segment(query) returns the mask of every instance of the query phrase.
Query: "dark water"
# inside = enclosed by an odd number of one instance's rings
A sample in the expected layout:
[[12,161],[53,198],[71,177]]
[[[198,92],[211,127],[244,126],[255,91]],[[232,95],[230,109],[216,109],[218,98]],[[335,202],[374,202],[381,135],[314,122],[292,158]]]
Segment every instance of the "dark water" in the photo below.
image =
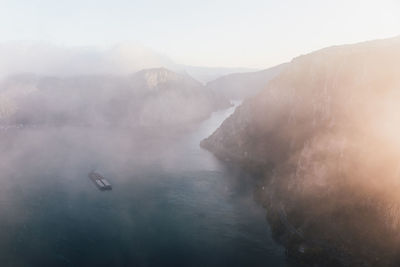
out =
[[[251,180],[246,175],[228,169],[210,154],[199,147],[200,140],[212,133],[233,109],[213,114],[209,120],[183,133],[164,133],[162,129],[151,135],[124,130],[73,128],[47,128],[13,129],[1,132],[0,183],[0,266],[286,266],[283,249],[272,241],[265,217],[265,211],[253,201]],[[93,168],[104,174],[114,186],[111,192],[100,192],[86,176]]]

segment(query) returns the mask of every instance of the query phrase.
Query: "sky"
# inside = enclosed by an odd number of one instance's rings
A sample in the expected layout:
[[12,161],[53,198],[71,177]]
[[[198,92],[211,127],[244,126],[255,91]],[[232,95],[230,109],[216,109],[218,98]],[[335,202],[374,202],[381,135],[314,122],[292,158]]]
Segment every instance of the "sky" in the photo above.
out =
[[276,0],[248,0],[244,1],[226,0],[78,0],[0,0],[0,42],[28,40],[45,42],[70,46],[100,46],[105,47],[128,41],[138,42],[159,52],[182,64],[203,66],[264,68],[288,61],[297,56],[328,46],[396,36],[400,34],[400,0]]

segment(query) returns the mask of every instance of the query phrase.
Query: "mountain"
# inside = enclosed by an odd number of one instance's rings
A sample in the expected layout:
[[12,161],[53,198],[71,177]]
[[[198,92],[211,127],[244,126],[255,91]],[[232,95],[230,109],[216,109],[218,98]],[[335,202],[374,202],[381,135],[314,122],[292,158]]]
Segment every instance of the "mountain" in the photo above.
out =
[[219,97],[211,90],[207,88],[187,74],[178,74],[163,68],[157,69],[140,71],[132,76],[133,84],[134,88],[145,88],[151,95],[142,106],[140,120],[142,124],[171,124],[171,122],[175,124],[183,124],[208,117],[214,111],[218,109],[226,108],[230,106],[230,102],[224,98]]
[[128,127],[145,126],[181,125],[201,120],[207,117],[214,111],[231,105],[227,100],[215,98],[213,92],[189,76],[176,73],[163,68],[141,70],[131,75],[120,76],[116,75],[89,75],[62,77],[27,74],[11,76],[0,83],[0,119],[3,124],[49,124],[108,125]]
[[239,68],[217,67],[203,67],[195,66],[181,65],[179,66],[177,71],[185,72],[191,76],[202,82],[206,84],[207,83],[211,81],[213,81],[221,77],[222,76],[224,76],[235,73],[247,73],[256,71],[255,69],[247,68]]
[[265,88],[268,82],[275,77],[284,69],[287,64],[282,64],[262,71],[250,72],[236,73],[225,75],[207,83],[207,87],[223,95],[229,99],[241,100],[249,97],[253,96]]
[[149,48],[140,44],[132,42],[124,42],[113,46],[107,47],[85,46],[87,47],[73,46],[62,46],[48,43],[20,41],[18,42],[12,42],[0,43],[0,79],[13,75],[24,73],[32,73],[42,76],[51,76],[64,77],[82,75],[128,75],[143,69],[158,68],[163,67],[182,74],[187,73],[196,79],[204,83],[230,73],[251,71],[250,69],[240,68],[217,68],[190,66],[179,64],[175,62],[166,56],[156,52]]
[[222,159],[240,165],[263,178],[256,195],[268,210],[268,220],[276,239],[286,247],[289,255],[306,264],[328,266],[398,266],[400,245],[400,186],[399,182],[400,134],[400,37],[395,38],[327,48],[296,58],[256,96],[247,100],[208,138],[202,141],[201,145]]

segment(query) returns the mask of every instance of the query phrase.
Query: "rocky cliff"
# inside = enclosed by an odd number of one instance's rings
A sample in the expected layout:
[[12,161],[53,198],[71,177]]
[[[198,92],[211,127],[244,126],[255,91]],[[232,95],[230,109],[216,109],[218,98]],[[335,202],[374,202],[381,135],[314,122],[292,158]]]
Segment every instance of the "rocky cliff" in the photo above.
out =
[[265,178],[257,193],[258,197],[268,209],[268,218],[276,238],[285,245],[290,255],[307,264],[367,266],[395,266],[399,265],[400,236],[400,46],[400,37],[396,38],[328,48],[296,58],[256,96],[246,101],[221,126],[214,134],[200,144],[222,159],[237,163]]

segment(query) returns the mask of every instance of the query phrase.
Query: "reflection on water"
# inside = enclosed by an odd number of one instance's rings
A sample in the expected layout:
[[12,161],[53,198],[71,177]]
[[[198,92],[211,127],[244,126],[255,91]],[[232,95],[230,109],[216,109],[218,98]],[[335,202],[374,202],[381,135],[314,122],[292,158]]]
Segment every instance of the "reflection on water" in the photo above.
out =
[[[174,134],[158,131],[158,134],[144,134],[136,131],[63,127],[59,128],[37,128],[13,129],[1,132],[0,183],[0,266],[216,266],[285,266],[282,249],[271,240],[263,209],[255,204],[252,197],[252,186],[243,182],[243,174],[227,169],[208,152],[199,147],[200,140],[212,133],[233,110],[229,109],[216,113],[208,120],[192,129]],[[87,177],[88,172],[94,169],[104,174],[113,185],[113,191],[101,193]]]

